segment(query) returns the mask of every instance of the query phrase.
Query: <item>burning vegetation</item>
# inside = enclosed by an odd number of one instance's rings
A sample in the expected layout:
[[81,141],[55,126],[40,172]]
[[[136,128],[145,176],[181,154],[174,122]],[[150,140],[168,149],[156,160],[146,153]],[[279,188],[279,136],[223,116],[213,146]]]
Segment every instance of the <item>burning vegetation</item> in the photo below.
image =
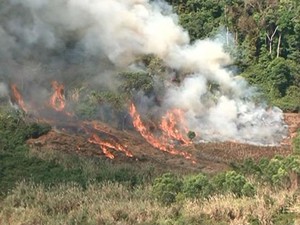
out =
[[72,0],[66,6],[63,1],[38,3],[30,0],[26,2],[16,0],[15,4],[8,2],[6,7],[10,12],[1,22],[3,28],[0,32],[4,42],[9,48],[4,50],[11,54],[5,54],[5,64],[1,64],[7,75],[1,77],[1,83],[11,87],[11,101],[31,119],[48,122],[58,131],[80,134],[90,143],[98,146],[107,158],[116,160],[118,153],[130,158],[135,158],[133,150],[107,129],[98,126],[97,122],[105,122],[108,127],[113,127],[128,133],[134,129],[154,148],[166,154],[175,155],[195,164],[198,152],[193,152],[193,144],[212,142],[232,142],[268,146],[278,146],[287,133],[287,127],[284,122],[282,112],[279,108],[266,106],[258,101],[256,90],[231,70],[232,60],[230,55],[226,50],[229,46],[218,39],[208,39],[191,42],[188,33],[180,26],[178,18],[167,3],[152,1],[111,0],[103,2],[89,1],[82,3]]
[[[66,104],[64,93],[64,85],[57,82],[56,80],[52,82],[53,93],[50,97],[49,106],[48,104],[49,110],[53,110],[62,114],[68,117],[68,124],[63,125],[57,118],[53,117],[47,120],[42,117],[34,118],[38,121],[42,121],[50,123],[52,126],[57,127],[62,131],[69,132],[68,127],[76,126],[80,128],[84,136],[89,136],[86,141],[99,146],[105,156],[110,159],[114,159],[116,157],[110,150],[122,152],[128,157],[133,157],[133,155],[127,147],[120,143],[116,137],[106,131],[103,130],[96,121],[90,122],[86,121],[82,121],[75,117],[74,114],[65,111]],[[130,109],[130,114],[132,118],[132,122],[137,131],[144,137],[147,142],[155,148],[174,155],[178,155],[190,160],[194,163],[197,163],[191,154],[183,151],[177,150],[175,145],[188,145],[192,143],[188,139],[184,137],[182,133],[179,129],[180,125],[175,121],[182,122],[182,114],[180,110],[175,110],[166,113],[160,124],[161,132],[160,137],[156,137],[143,123],[140,116],[137,111],[135,105],[131,102]],[[22,111],[23,110],[27,113],[31,113],[25,108],[25,104],[23,99],[15,84],[14,83],[11,87],[13,97]],[[184,128],[185,132],[188,129]]]
[[53,91],[54,91],[52,96],[50,98],[50,105],[54,110],[59,111],[63,111],[65,107],[64,87],[64,85],[63,84],[59,84],[57,81],[53,81],[52,84]]
[[[184,116],[184,112],[179,109],[174,109],[166,112],[156,124],[151,128],[148,122],[143,122],[142,117],[139,113],[136,106],[132,101],[129,105],[129,114],[131,118],[131,122],[136,131],[154,148],[153,150],[147,146],[137,147],[137,137],[127,133],[131,128],[127,131],[121,130],[117,130],[110,125],[97,120],[91,121],[83,120],[77,117],[75,112],[67,112],[66,110],[68,103],[64,94],[64,85],[54,80],[52,83],[53,94],[49,94],[50,104],[45,104],[44,109],[39,112],[34,112],[33,107],[28,103],[24,101],[21,94],[15,84],[11,85],[12,99],[16,99],[19,108],[25,112],[36,121],[42,121],[51,124],[55,130],[68,134],[81,136],[86,142],[99,147],[103,155],[109,159],[115,159],[122,155],[127,158],[134,158],[140,161],[146,155],[151,155],[155,158],[155,154],[148,152],[156,149],[173,156],[185,159],[192,164],[211,165],[207,168],[208,172],[213,164],[215,168],[225,169],[227,164],[231,159],[241,160],[250,156],[258,159],[262,155],[270,157],[276,154],[284,155],[289,154],[290,150],[287,144],[280,147],[261,147],[244,144],[240,144],[235,142],[209,143],[204,143],[196,145],[188,137],[188,130]],[[71,142],[78,143],[72,148],[81,153],[90,148],[91,154],[97,155],[96,151],[83,144],[83,140],[80,141],[75,138],[71,140],[62,137],[59,141],[68,143],[71,149]],[[47,139],[56,139],[54,132],[43,141],[44,145]],[[43,117],[43,111],[53,111],[52,114],[48,112],[47,117]],[[35,145],[36,141],[32,140],[31,145]],[[288,138],[285,143],[290,144]],[[59,149],[64,147],[55,147]]]
[[17,88],[16,84],[12,84],[11,87],[11,91],[12,89],[13,96],[16,101],[16,102],[21,109],[25,112],[27,112],[27,107],[26,109],[24,101],[18,89]]
[[[179,132],[175,126],[174,116],[172,113],[168,113],[167,115],[172,117],[165,117],[162,122],[161,126],[163,133],[162,137],[155,137],[146,127],[143,123],[140,116],[137,111],[136,108],[133,103],[132,103],[130,107],[130,114],[133,120],[133,124],[137,131],[144,137],[146,141],[156,148],[174,155],[180,155],[186,158],[186,159],[192,159],[192,160],[193,164],[197,162],[193,159],[191,154],[184,152],[176,150],[174,144],[170,143],[169,143],[172,139],[174,140],[181,141],[183,140],[182,136]],[[168,123],[168,120],[172,121],[170,122],[172,123]]]
[[[107,158],[114,159],[115,157],[110,151],[110,149],[117,151],[123,152],[127,157],[133,157],[132,153],[128,150],[123,145],[119,143],[115,140],[109,140],[109,136],[105,138],[108,140],[104,140],[98,136],[103,133],[97,125],[96,121],[93,126],[89,126],[89,124],[84,121],[77,121],[72,114],[65,111],[66,101],[65,103],[64,89],[64,85],[57,82],[56,80],[52,82],[53,93],[50,97],[49,106],[49,110],[53,110],[61,113],[69,117],[69,124],[59,127],[63,131],[67,131],[68,126],[71,127],[72,125],[81,128],[82,132],[83,130],[85,135],[91,136],[88,139],[89,142],[98,145],[104,154]],[[25,104],[23,99],[15,84],[11,86],[13,96],[17,101],[18,106],[27,113],[29,113],[25,107]],[[34,118],[38,121],[42,121],[50,123],[53,126],[59,125],[61,122],[54,117],[48,120],[42,117],[38,118]],[[105,134],[102,136],[107,136],[110,134]]]
[[[119,113],[118,118],[124,117],[128,120],[128,108],[132,108],[128,102],[133,101],[143,118],[154,123],[159,137],[147,128],[148,139],[158,138],[165,146],[160,149],[175,149],[171,145],[188,145],[190,141],[186,134],[191,131],[198,135],[193,138],[194,142],[234,141],[259,145],[276,145],[286,136],[287,130],[283,120],[283,113],[279,108],[266,106],[258,101],[257,92],[242,77],[238,76],[231,70],[232,60],[226,49],[231,49],[228,33],[225,43],[221,41],[225,38],[215,38],[191,41],[187,31],[180,26],[178,17],[167,3],[159,1],[134,1],[130,0],[90,1],[79,2],[75,0],[70,0],[67,5],[62,1],[23,1],[17,0],[12,2],[5,0],[6,17],[2,18],[0,32],[3,42],[1,49],[3,58],[1,66],[4,73],[1,77],[1,82],[8,86],[15,83],[11,88],[14,92],[15,102],[25,111],[35,111],[41,118],[47,113],[43,111],[46,101],[57,115],[62,121],[68,116],[75,117],[69,120],[77,120],[74,108],[79,108],[86,119],[98,119],[102,116],[101,120],[111,124],[117,120],[111,112]],[[77,88],[72,96],[64,93]],[[20,91],[25,99],[20,102]],[[52,86],[52,91],[49,91],[49,82]],[[147,116],[143,115],[147,110]]]

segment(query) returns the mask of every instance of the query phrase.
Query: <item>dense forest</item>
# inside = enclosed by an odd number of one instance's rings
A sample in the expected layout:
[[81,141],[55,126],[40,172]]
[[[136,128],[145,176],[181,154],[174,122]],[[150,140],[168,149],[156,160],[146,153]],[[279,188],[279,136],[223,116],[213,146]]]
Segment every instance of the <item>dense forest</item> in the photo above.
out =
[[[157,163],[131,160],[119,162],[105,158],[74,154],[51,149],[47,151],[37,151],[26,144],[29,139],[35,139],[48,134],[52,129],[51,125],[33,119],[35,115],[28,113],[21,107],[13,107],[6,96],[0,94],[0,224],[101,224],[133,224],[148,225],[157,224],[170,225],[201,224],[210,225],[249,224],[253,225],[264,224],[297,224],[300,220],[299,180],[300,176],[300,132],[291,140],[290,155],[240,161],[227,163],[229,169],[221,172],[213,173],[179,171],[157,166]],[[257,90],[259,100],[279,107],[286,112],[299,112],[300,108],[300,1],[293,0],[166,0],[178,16],[179,22],[189,33],[191,43],[208,38],[221,40],[226,50],[234,59],[228,67],[236,75],[245,77]],[[91,77],[89,68],[100,62],[96,60],[89,62],[85,68],[75,63],[85,57],[74,57],[69,65],[73,65],[75,69],[66,72],[67,75],[77,72],[65,85],[64,93],[72,108],[72,122],[97,120],[104,121],[121,132],[134,131],[127,112],[128,102],[137,97],[141,90],[147,97],[152,97],[159,106],[163,89],[163,82],[159,82],[171,69],[167,67],[162,59],[152,54],[141,55],[136,59],[137,65],[142,64],[145,70],[136,72],[125,70],[116,72],[119,86],[112,92],[105,84],[94,89],[83,83]],[[71,39],[59,59],[69,58],[63,54],[74,47],[76,40]],[[176,84],[181,82],[180,74],[171,81]],[[188,131],[191,143],[196,134],[192,131]],[[44,70],[35,67],[30,72]],[[34,57],[40,57],[39,50]],[[59,54],[53,50],[52,55]],[[9,76],[0,74],[1,78]],[[26,93],[26,82],[23,89]],[[209,83],[211,90],[214,84]],[[71,148],[70,152],[77,151]]]
[[188,31],[192,42],[198,39],[211,38],[221,33],[230,53],[234,56],[236,69],[252,84],[257,86],[265,96],[269,102],[280,107],[286,111],[299,111],[300,103],[300,25],[300,3],[296,0],[266,0],[268,1],[254,0],[245,1],[237,0],[215,0],[209,1],[191,0],[185,1],[177,0],[168,0],[180,17],[180,23]]

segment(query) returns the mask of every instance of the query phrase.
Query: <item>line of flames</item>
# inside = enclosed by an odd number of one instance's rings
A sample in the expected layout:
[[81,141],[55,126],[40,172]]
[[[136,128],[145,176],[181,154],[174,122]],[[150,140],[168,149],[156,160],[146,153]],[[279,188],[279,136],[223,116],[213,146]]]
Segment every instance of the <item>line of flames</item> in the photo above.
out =
[[[184,123],[183,115],[183,111],[179,109],[174,109],[172,110],[167,112],[166,114],[162,119],[161,124],[160,122],[160,127],[164,134],[163,140],[167,141],[171,138],[172,138],[179,141],[185,145],[189,145],[190,143],[190,141],[186,138],[184,137],[180,131],[177,126],[177,124],[179,124],[183,125]],[[184,126],[180,127],[183,129],[186,134],[189,131]]]
[[52,87],[54,91],[53,95],[50,98],[50,105],[54,110],[59,111],[63,111],[65,107],[64,87],[64,85],[62,84],[60,84],[56,81],[52,81]]
[[[180,155],[187,159],[192,160],[193,164],[196,161],[193,159],[191,154],[183,151],[176,150],[173,145],[165,141],[165,138],[159,138],[154,136],[146,127],[143,123],[140,115],[137,111],[135,105],[131,102],[130,109],[130,114],[133,120],[133,124],[136,129],[149,144],[158,149],[169,153],[175,155]],[[171,124],[172,125],[164,126],[166,122],[167,123],[168,119],[165,119],[165,122],[163,122],[163,131],[178,140],[177,138],[179,138],[179,140],[184,140],[181,135],[180,136],[177,132],[173,131],[172,132],[168,131],[167,127],[175,127],[175,126],[172,121]]]
[[[101,144],[113,149],[115,149],[117,151],[123,152],[128,157],[133,157],[133,155],[128,149],[127,151],[127,147],[126,147],[121,144],[117,142],[114,143],[114,146],[112,146],[112,144],[108,142],[105,142],[101,143]],[[97,122],[94,121],[92,122],[93,126],[94,129],[102,132],[107,133],[106,131],[103,131],[97,123]]]
[[16,101],[17,101],[18,106],[25,112],[27,113],[28,110],[27,109],[25,105],[25,103],[22,97],[22,96],[19,91],[16,84],[12,84],[11,87],[12,92]]

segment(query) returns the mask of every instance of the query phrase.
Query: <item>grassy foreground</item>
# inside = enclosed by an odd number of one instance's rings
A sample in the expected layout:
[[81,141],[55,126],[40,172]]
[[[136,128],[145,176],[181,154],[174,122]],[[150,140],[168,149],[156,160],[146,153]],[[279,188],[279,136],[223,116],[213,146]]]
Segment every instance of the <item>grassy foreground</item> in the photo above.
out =
[[298,224],[300,221],[297,217],[300,212],[300,202],[294,191],[283,190],[276,192],[272,192],[267,188],[260,189],[256,195],[252,197],[240,197],[238,198],[231,194],[213,196],[203,201],[199,199],[187,199],[168,205],[164,205],[152,198],[150,186],[142,187],[141,186],[131,189],[121,184],[115,183],[89,184],[86,189],[74,184],[61,184],[50,188],[32,183],[20,182],[6,197],[1,203],[0,212],[0,224],[84,224],[179,224],[288,224]]

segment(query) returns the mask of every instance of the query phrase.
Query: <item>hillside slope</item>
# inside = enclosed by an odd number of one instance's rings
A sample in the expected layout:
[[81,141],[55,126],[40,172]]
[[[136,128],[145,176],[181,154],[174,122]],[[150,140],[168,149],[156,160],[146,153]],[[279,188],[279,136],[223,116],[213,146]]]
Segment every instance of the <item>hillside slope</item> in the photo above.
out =
[[[200,143],[184,146],[176,145],[176,150],[180,152],[185,152],[192,155],[192,157],[195,161],[184,158],[182,155],[174,155],[157,149],[153,147],[142,138],[136,131],[130,130],[121,131],[109,126],[108,124],[98,122],[97,126],[99,132],[99,136],[104,139],[111,140],[124,146],[132,153],[133,157],[129,157],[122,152],[111,149],[107,149],[116,157],[113,159],[107,159],[116,163],[129,162],[140,164],[147,163],[153,163],[159,168],[166,170],[170,169],[186,171],[200,171],[212,173],[219,171],[226,170],[231,162],[241,161],[247,158],[259,159],[263,157],[271,158],[275,155],[287,155],[291,153],[291,139],[295,134],[296,130],[300,127],[300,114],[285,114],[285,120],[289,127],[289,135],[280,146],[258,146],[233,142]],[[39,151],[45,151],[52,150],[61,151],[69,153],[77,153],[83,155],[103,158],[107,157],[103,152],[99,146],[88,141],[87,135],[78,131],[78,128],[69,125],[68,129],[53,129],[47,134],[36,139],[32,139],[28,141],[30,148]]]

